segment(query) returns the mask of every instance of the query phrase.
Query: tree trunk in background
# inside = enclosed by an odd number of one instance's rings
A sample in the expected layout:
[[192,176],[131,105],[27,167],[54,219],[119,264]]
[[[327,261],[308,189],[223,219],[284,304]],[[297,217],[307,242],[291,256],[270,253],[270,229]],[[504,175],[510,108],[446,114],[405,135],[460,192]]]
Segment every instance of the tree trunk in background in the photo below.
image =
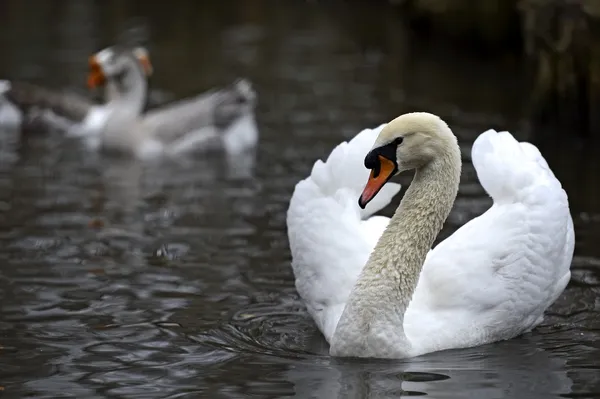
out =
[[600,132],[600,1],[596,0],[549,1],[539,0],[522,0],[520,6],[522,16],[525,45],[524,49],[531,75],[531,104],[530,115],[534,121],[544,125],[555,126],[561,130],[580,130],[587,134]]
[[401,8],[403,17],[407,18],[419,31],[436,34],[436,39],[449,38],[460,46],[474,44],[476,53],[497,56],[516,50],[524,52],[525,64],[529,74],[530,90],[529,106],[525,113],[535,126],[551,127],[567,133],[577,130],[588,136],[600,134],[600,0],[387,0]]
[[403,13],[417,29],[446,36],[463,44],[474,45],[480,50],[500,51],[518,45],[519,21],[516,5],[517,0],[390,0],[390,2],[405,8]]

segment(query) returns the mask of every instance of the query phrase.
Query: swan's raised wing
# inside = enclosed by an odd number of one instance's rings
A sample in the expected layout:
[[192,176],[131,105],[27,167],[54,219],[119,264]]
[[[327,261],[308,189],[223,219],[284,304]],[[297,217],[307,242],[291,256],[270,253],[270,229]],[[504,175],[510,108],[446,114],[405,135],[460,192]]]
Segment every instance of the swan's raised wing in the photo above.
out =
[[495,202],[487,212],[464,225],[430,252],[424,265],[418,285],[405,319],[407,333],[411,338],[423,335],[435,337],[436,347],[444,349],[445,341],[457,348],[457,340],[462,339],[471,346],[490,341],[490,335],[496,340],[511,338],[533,328],[542,321],[544,312],[563,291],[570,278],[570,267],[574,246],[573,226],[566,194],[538,150],[530,143],[519,143],[507,132],[487,131],[478,137],[473,146],[472,157],[480,182]]
[[358,205],[358,200],[370,173],[364,166],[364,158],[370,149],[383,126],[376,129],[368,129],[361,132],[349,142],[343,142],[335,148],[325,162],[316,161],[310,175],[296,185],[287,214],[287,226],[297,291],[304,300],[310,314],[327,340],[331,339],[352,288],[389,219],[379,216],[368,218],[375,212],[387,205],[400,189],[400,184],[388,183],[363,211]]
[[250,84],[246,80],[240,79],[229,86],[219,90],[211,90],[191,98],[180,100],[168,105],[154,109],[146,113],[142,121],[143,129],[151,132],[154,138],[166,144],[172,144],[190,134],[196,134],[200,132],[206,135],[206,139],[210,139],[216,136],[243,115],[252,110],[254,106],[255,94]]

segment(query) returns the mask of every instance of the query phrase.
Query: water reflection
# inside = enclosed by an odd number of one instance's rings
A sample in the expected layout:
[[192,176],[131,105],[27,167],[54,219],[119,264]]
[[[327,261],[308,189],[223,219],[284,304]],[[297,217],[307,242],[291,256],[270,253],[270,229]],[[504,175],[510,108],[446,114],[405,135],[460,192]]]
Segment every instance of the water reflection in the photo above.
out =
[[[295,384],[295,393],[300,397],[341,398],[383,398],[403,396],[425,396],[433,398],[482,398],[540,398],[556,397],[571,391],[572,381],[567,375],[564,360],[532,345],[523,341],[461,351],[450,351],[401,362],[356,362],[332,360],[328,366],[315,370],[315,366],[303,367],[299,365],[285,373]],[[520,353],[519,357],[513,356],[516,351]],[[480,379],[485,374],[485,380]]]
[[[593,149],[577,152],[577,144],[565,136],[558,141],[522,127],[518,69],[498,63],[479,64],[413,39],[384,4],[373,7],[297,2],[208,2],[180,1],[170,4],[135,1],[58,1],[38,2],[9,0],[0,3],[0,76],[78,89],[85,78],[85,61],[90,52],[111,42],[131,16],[145,16],[151,25],[151,49],[156,69],[153,85],[180,98],[245,75],[255,84],[259,97],[257,118],[261,134],[257,152],[227,158],[218,153],[194,154],[188,157],[143,165],[130,159],[84,152],[79,143],[55,135],[18,138],[3,131],[0,146],[0,382],[5,397],[34,397],[267,398],[293,396],[301,398],[373,398],[423,394],[435,398],[508,398],[599,397],[599,275],[600,197],[596,195],[598,160]],[[327,154],[333,146],[362,129],[414,109],[425,109],[443,116],[460,136],[464,165],[459,197],[440,240],[489,206],[470,163],[469,149],[476,135],[488,128],[511,129],[518,138],[537,142],[569,194],[578,238],[571,285],[549,312],[546,322],[534,332],[516,340],[468,350],[436,353],[421,358],[394,362],[333,360],[295,292],[284,220],[293,185],[308,174],[314,160]]]

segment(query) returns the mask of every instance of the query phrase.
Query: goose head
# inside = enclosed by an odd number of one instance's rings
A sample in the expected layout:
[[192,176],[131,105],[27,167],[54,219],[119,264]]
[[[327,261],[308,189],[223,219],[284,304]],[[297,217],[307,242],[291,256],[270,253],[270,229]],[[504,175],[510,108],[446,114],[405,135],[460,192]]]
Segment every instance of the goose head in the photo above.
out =
[[130,48],[119,46],[112,46],[104,49],[96,53],[89,58],[89,64],[88,87],[92,89],[103,86],[108,82],[113,82],[120,86],[131,84],[136,79],[146,79],[152,75],[153,70],[147,50],[141,46]]
[[254,109],[256,102],[256,93],[250,81],[246,79],[238,79],[220,92],[220,96],[215,107],[215,123],[219,126],[223,127],[230,124],[241,116],[245,115]]
[[10,81],[4,80],[0,80],[0,106],[4,105],[3,104],[8,102],[6,95],[11,89],[11,85]]
[[0,80],[0,95],[2,95],[9,91],[11,88],[11,86],[10,81],[4,80]]
[[372,200],[386,183],[394,176],[404,171],[422,168],[447,152],[456,150],[456,138],[445,122],[436,115],[422,112],[415,112],[402,115],[388,123],[379,134],[371,150],[366,156],[364,162],[365,167],[371,170],[369,179],[359,199],[359,206],[364,209],[367,204]]

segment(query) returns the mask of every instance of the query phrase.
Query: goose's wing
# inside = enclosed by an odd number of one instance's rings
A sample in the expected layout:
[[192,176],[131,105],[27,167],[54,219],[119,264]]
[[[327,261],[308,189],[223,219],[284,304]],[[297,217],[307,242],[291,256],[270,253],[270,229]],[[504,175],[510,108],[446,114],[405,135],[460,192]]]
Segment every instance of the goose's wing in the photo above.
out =
[[23,114],[19,108],[8,99],[5,95],[10,89],[10,82],[5,80],[0,80],[0,128],[16,129],[20,129],[23,122]]
[[72,92],[60,90],[54,90],[30,83],[15,81],[17,82],[10,82],[8,90],[4,91],[4,96],[24,113],[28,113],[33,110],[45,112],[51,112],[60,117],[65,118],[76,123],[83,121],[89,111],[95,104],[90,100],[85,97]]
[[142,121],[143,129],[150,131],[154,138],[167,145],[176,145],[178,141],[184,140],[191,135],[195,135],[200,142],[203,136],[207,140],[217,137],[220,132],[254,106],[254,93],[246,80],[240,80],[225,88],[218,90],[212,90],[191,98],[177,101],[169,105],[151,110],[144,117]]
[[405,330],[412,342],[419,346],[421,337],[427,337],[427,344],[442,349],[449,347],[472,346],[493,340],[509,339],[533,328],[541,322],[545,311],[563,291],[570,278],[570,267],[574,246],[573,226],[566,194],[538,150],[530,143],[519,143],[507,132],[488,131],[477,137],[472,150],[472,159],[481,183],[495,203],[488,211],[463,226],[429,253],[423,268],[418,285],[405,317]]
[[310,314],[327,340],[331,339],[350,293],[377,240],[389,222],[388,218],[371,215],[388,204],[401,187],[396,183],[388,183],[363,211],[358,205],[358,199],[368,178],[369,171],[363,165],[364,159],[383,126],[376,129],[368,129],[361,132],[349,142],[343,142],[334,149],[325,162],[316,161],[310,175],[296,185],[287,213],[287,227],[297,291],[304,301]]

